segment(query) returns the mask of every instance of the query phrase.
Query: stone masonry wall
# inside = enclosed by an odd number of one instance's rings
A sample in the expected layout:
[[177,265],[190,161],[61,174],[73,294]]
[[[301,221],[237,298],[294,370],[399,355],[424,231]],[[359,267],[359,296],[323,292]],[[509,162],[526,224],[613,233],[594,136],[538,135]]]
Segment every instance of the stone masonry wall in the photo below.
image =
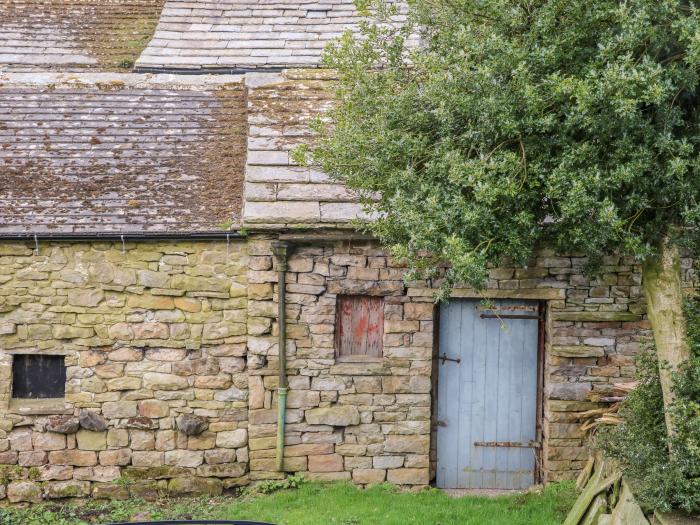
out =
[[[435,461],[434,437],[431,441],[431,395],[434,379],[434,288],[439,282],[403,283],[404,269],[372,243],[338,242],[298,246],[289,260],[287,293],[288,353],[290,380],[286,458],[286,471],[304,471],[311,479],[344,479],[363,484],[387,481],[403,485],[424,485],[433,477]],[[643,340],[651,335],[645,318],[639,266],[629,259],[608,258],[600,276],[592,280],[584,275],[585,257],[563,257],[543,251],[527,268],[493,268],[484,297],[542,300],[547,311],[544,373],[543,444],[540,467],[544,481],[573,478],[589,454],[574,412],[600,406],[590,400],[591,392],[609,393],[612,383],[629,380],[633,374],[633,359]],[[248,346],[249,352],[251,480],[281,476],[274,469],[277,369],[276,313],[277,277],[268,239],[261,238],[250,242]],[[334,336],[337,294],[364,294],[385,296],[384,353],[382,362],[348,363],[335,361]],[[682,261],[686,286],[697,286],[690,258]],[[476,298],[480,296],[467,289],[456,289],[453,297]]]
[[[429,481],[430,415],[430,384],[434,305],[431,297],[409,297],[405,292],[403,273],[382,251],[370,244],[357,245],[340,243],[330,246],[297,247],[290,258],[287,276],[287,349],[290,391],[288,399],[285,470],[305,472],[308,478],[318,480],[351,480],[359,484],[390,482],[402,485],[426,485]],[[280,477],[274,470],[277,372],[278,357],[276,316],[277,278],[269,240],[250,241],[249,295],[248,328],[250,408],[249,419],[251,480]],[[334,342],[337,294],[364,294],[384,296],[384,355],[380,362],[336,362]]]
[[[216,493],[248,482],[246,340],[246,243],[184,242],[148,243],[41,243],[37,254],[33,245],[0,243],[0,498],[11,502],[82,496],[119,498],[154,497],[160,494]],[[11,400],[12,359],[15,354],[64,354],[67,376],[65,399]]]
[[[198,493],[217,494],[230,487],[282,476],[275,468],[277,362],[277,270],[271,248],[272,235],[253,235],[244,243],[41,243],[38,254],[32,245],[0,243],[0,498],[11,502],[83,496],[127,498]],[[287,275],[287,348],[290,391],[288,400],[285,469],[317,480],[350,480],[361,485],[386,481],[407,486],[424,486],[433,478],[435,463],[433,408],[436,355],[433,292],[439,282],[404,282],[405,270],[374,243],[366,241],[317,241],[298,244],[291,253]],[[650,332],[644,313],[639,267],[632,260],[609,257],[600,276],[592,280],[583,274],[584,259],[543,252],[526,268],[493,268],[484,297],[540,300],[546,305],[542,470],[545,481],[574,477],[588,453],[574,412],[598,406],[590,400],[591,393],[609,393],[612,383],[632,378],[634,355]],[[336,301],[340,294],[380,296],[384,298],[383,357],[367,362],[348,362],[335,358]],[[12,358],[16,353],[65,355],[67,379],[65,400],[11,399]],[[689,258],[683,260],[684,285],[695,288],[698,281]],[[479,298],[472,290],[456,288],[454,298]]]

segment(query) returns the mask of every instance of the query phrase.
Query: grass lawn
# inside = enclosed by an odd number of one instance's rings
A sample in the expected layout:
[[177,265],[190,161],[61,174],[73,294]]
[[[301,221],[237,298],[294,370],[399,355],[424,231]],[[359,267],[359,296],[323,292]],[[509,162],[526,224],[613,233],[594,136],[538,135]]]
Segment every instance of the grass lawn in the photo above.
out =
[[326,484],[308,483],[297,489],[280,491],[270,495],[245,494],[238,498],[230,497],[164,500],[154,503],[137,501],[113,502],[85,502],[62,505],[51,504],[35,505],[25,509],[0,509],[0,525],[77,525],[131,520],[136,516],[143,521],[161,519],[234,519],[266,521],[280,525],[470,525],[539,525],[560,524],[574,500],[573,484],[549,484],[545,489],[518,495],[492,498],[478,497],[451,498],[435,488],[414,493],[401,492],[390,486],[382,485],[363,490],[348,484]]

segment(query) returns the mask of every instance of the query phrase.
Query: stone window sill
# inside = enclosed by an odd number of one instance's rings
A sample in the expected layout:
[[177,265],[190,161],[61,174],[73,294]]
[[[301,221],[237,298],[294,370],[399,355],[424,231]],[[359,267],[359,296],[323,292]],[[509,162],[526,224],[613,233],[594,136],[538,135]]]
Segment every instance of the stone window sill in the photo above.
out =
[[337,356],[335,360],[338,363],[382,363],[384,358],[380,357],[374,357],[368,356],[356,355],[354,356]]
[[65,399],[59,398],[50,398],[46,399],[11,399],[8,407],[7,412],[14,414],[25,415],[46,415],[69,414],[73,414],[73,407]]

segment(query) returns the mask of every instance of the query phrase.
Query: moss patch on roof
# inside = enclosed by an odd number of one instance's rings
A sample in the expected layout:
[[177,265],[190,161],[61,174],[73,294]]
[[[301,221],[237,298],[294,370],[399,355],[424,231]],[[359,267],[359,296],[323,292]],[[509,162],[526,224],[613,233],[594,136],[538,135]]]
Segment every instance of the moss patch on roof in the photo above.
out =
[[0,65],[18,68],[46,67],[97,68],[104,70],[115,70],[131,68],[152,37],[165,0],[53,0],[49,1],[29,0],[0,0]]

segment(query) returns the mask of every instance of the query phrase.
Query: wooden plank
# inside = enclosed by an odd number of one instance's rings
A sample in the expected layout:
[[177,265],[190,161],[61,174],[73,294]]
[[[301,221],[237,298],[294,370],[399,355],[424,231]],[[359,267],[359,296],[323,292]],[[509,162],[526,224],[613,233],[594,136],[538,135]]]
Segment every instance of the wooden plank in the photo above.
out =
[[[484,309],[479,301],[453,300],[441,307],[440,326],[440,353],[452,358],[460,357],[461,363],[439,361],[438,388],[438,420],[446,424],[438,427],[438,462],[437,485],[446,488],[497,488],[506,489],[527,488],[533,484],[535,463],[533,450],[508,447],[492,447],[476,446],[478,442],[528,442],[536,440],[538,323],[528,319],[508,319],[504,330],[498,318],[481,319]],[[497,301],[495,313],[537,313],[537,303],[509,300]]]
[[650,525],[639,505],[636,501],[631,491],[623,479],[620,500],[612,512],[612,525]]
[[355,358],[362,357],[381,358],[383,345],[384,304],[383,297],[347,295],[349,296],[338,296],[336,320],[336,356],[340,358],[347,357]]

